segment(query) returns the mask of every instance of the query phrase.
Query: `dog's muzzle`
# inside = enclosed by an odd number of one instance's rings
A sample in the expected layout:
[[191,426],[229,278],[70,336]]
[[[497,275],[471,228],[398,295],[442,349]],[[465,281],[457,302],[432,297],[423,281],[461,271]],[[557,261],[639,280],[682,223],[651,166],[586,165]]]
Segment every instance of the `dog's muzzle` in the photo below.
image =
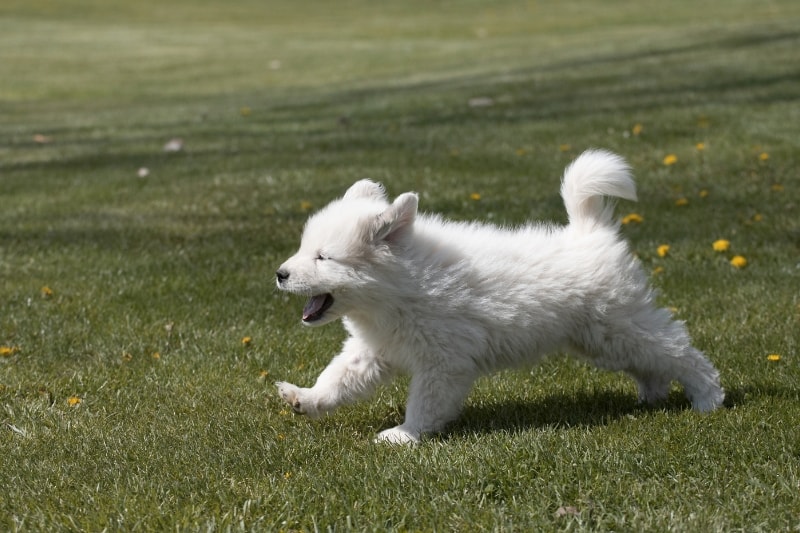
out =
[[[303,323],[309,325],[316,323],[322,323],[327,322],[322,320],[325,314],[334,302],[334,298],[332,294],[328,293],[319,293],[311,296],[304,307],[302,317]],[[292,291],[286,287],[288,281],[290,277],[289,271],[283,268],[279,268],[276,272],[276,281],[279,289]]]

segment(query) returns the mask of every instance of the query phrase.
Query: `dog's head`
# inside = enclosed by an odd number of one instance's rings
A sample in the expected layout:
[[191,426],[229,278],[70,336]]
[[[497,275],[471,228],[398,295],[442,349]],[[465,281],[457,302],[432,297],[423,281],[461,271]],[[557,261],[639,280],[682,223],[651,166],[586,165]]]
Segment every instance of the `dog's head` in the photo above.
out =
[[323,325],[354,311],[371,284],[381,277],[380,269],[390,263],[389,258],[410,234],[417,211],[418,198],[415,193],[403,193],[390,204],[381,185],[369,180],[361,180],[350,187],[342,198],[334,201],[312,216],[306,223],[299,250],[279,267],[276,274],[278,288],[293,293],[307,295],[309,299],[303,310],[302,319],[305,325]]

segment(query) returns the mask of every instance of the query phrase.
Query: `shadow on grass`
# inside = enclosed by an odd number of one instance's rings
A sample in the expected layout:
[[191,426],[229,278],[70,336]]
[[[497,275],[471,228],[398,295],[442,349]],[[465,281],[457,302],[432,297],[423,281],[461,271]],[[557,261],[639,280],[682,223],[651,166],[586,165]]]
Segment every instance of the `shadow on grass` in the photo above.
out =
[[692,408],[681,391],[673,391],[667,401],[657,405],[649,406],[638,403],[636,396],[622,391],[588,391],[571,395],[555,394],[536,401],[513,400],[509,401],[493,402],[467,406],[458,420],[449,427],[443,436],[455,435],[484,434],[498,431],[518,431],[544,427],[570,428],[575,427],[595,427],[608,425],[623,418],[653,411],[663,411],[676,412]]
[[753,383],[725,390],[726,395],[724,403],[724,408],[733,408],[742,406],[755,400],[768,398],[771,399],[781,399],[789,401],[800,401],[800,388],[794,387],[793,388],[776,386],[775,384],[754,381]]
[[[651,406],[638,403],[635,396],[623,391],[585,391],[573,395],[557,394],[535,401],[516,400],[490,402],[467,406],[457,421],[450,425],[440,438],[457,435],[483,434],[501,431],[521,431],[534,428],[551,427],[561,428],[605,426],[623,418],[654,411],[678,412],[691,409],[691,404],[682,391],[674,389],[665,402]],[[726,397],[722,409],[741,407],[755,397],[783,397],[797,400],[797,390],[792,391],[754,384],[750,386],[726,389]]]
[[[516,399],[505,401],[491,401],[467,405],[457,420],[448,425],[441,433],[429,435],[425,438],[444,442],[451,438],[475,435],[485,435],[498,432],[517,432],[540,428],[556,428],[560,429],[600,427],[610,425],[624,418],[633,418],[655,412],[678,413],[691,410],[691,405],[682,390],[674,389],[666,401],[652,406],[639,403],[635,395],[624,391],[592,391],[580,392],[572,395],[554,394],[535,401]],[[750,402],[753,397],[781,397],[798,400],[798,392],[754,385],[726,390],[726,397],[721,410],[736,408]],[[344,423],[350,431],[370,435],[370,431],[364,427],[361,421],[355,423],[343,417],[337,418],[326,418],[332,431],[341,431]],[[377,424],[376,428],[385,429],[403,421],[402,407]]]

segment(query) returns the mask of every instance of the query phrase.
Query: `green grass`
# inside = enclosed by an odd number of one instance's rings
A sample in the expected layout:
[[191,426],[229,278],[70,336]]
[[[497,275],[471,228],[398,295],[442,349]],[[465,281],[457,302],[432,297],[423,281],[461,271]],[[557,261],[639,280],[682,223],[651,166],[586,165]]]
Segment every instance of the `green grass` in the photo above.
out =
[[[338,2],[128,2],[11,0],[0,7],[0,345],[14,351],[0,358],[0,530],[461,530],[774,531],[800,528],[800,366],[797,331],[800,327],[800,55],[800,5],[796,2],[593,2],[398,3]],[[298,324],[302,302],[274,291],[272,271],[296,246],[305,217],[366,175],[385,182],[391,193],[419,190],[422,208],[455,218],[516,224],[532,218],[565,221],[557,184],[566,163],[588,146],[622,153],[635,168],[641,202],[620,204],[620,214],[637,211],[645,221],[622,229],[652,276],[664,305],[672,307],[720,370],[727,393],[726,408],[704,417],[693,413],[677,388],[663,409],[637,407],[635,386],[625,378],[564,359],[480,380],[451,430],[412,449],[373,445],[370,437],[402,420],[406,383],[384,388],[376,398],[315,423],[289,414],[273,392],[274,379],[309,385],[335,352],[344,335],[339,325],[311,331]],[[185,140],[184,151],[166,154],[161,147],[175,136]],[[713,252],[712,241],[729,238],[730,252]],[[728,264],[735,253],[750,261],[741,271]],[[469,107],[473,97],[493,98],[492,107]],[[671,245],[667,258],[655,254],[659,244]],[[667,153],[679,158],[671,167],[661,163]]]

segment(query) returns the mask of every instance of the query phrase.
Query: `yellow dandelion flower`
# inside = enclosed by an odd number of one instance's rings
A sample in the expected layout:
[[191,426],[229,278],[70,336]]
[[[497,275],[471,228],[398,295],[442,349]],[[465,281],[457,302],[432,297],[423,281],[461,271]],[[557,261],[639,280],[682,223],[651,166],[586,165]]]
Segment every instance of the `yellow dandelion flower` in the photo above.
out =
[[284,440],[285,438],[286,437],[282,434],[278,434],[277,437],[278,440]]
[[712,245],[714,251],[720,252],[724,252],[729,250],[730,246],[730,241],[726,239],[719,239],[714,241]]
[[730,260],[730,264],[735,267],[740,269],[745,267],[746,265],[747,267],[747,262],[746,258],[740,255],[736,255]]
[[706,147],[705,143],[703,142],[699,142],[695,144],[695,147],[697,151],[704,151]]
[[523,148],[518,148],[515,153],[516,153],[517,156],[523,156],[527,153],[525,149]]
[[241,339],[241,344],[244,346],[248,346],[251,344],[252,340],[253,339],[249,336],[246,336]]
[[9,357],[16,353],[17,349],[16,347],[4,346],[0,346],[0,357]]
[[780,192],[784,191],[784,186],[781,184],[776,183],[771,186],[771,190],[775,192]]
[[752,220],[754,222],[761,222],[763,219],[763,215],[758,213],[757,213],[753,215]]
[[663,162],[664,165],[669,166],[674,165],[678,160],[677,156],[674,154],[669,154],[664,157]]
[[643,128],[642,124],[638,123],[632,127],[632,133],[635,137],[641,134],[643,130]]
[[705,198],[708,197],[709,193],[710,192],[706,189],[701,189],[698,194],[701,198]]
[[265,370],[261,370],[259,374],[259,378],[262,379],[264,379],[269,376],[269,371]]
[[247,106],[242,106],[239,111],[241,116],[245,117],[250,116],[252,112],[251,108]]
[[70,407],[73,407],[79,405],[82,401],[80,397],[73,395],[67,399],[67,402]]
[[283,475],[283,476],[285,480],[289,480],[292,476],[292,473],[290,472],[285,472]]
[[685,197],[681,197],[675,201],[675,205],[679,207],[688,205],[689,204],[689,200]]
[[300,202],[300,209],[305,212],[311,210],[313,206],[309,201],[304,200]]
[[41,293],[43,297],[48,298],[46,297],[50,297],[54,294],[52,289],[47,286],[43,286],[40,290]]
[[766,152],[761,152],[758,157],[760,161],[767,161],[769,158],[769,154]]
[[162,357],[161,356],[159,352],[153,352],[151,355],[152,358],[156,360],[158,360]]
[[661,244],[663,245],[658,246],[657,251],[658,256],[663,258],[667,256],[669,252],[670,248],[670,245],[666,244]]
[[283,409],[278,413],[282,416],[286,416],[290,414],[289,410],[285,409]]
[[470,194],[470,199],[474,201],[478,201],[481,200],[481,194],[476,192]]
[[562,152],[566,152],[571,150],[571,146],[572,145],[564,143],[566,144],[560,144],[559,146],[559,150]]
[[640,223],[644,220],[642,216],[636,213],[631,213],[622,218],[621,224],[626,225],[632,223]]
[[131,354],[127,352],[123,352],[122,357],[123,362],[128,362],[132,361],[133,357],[132,354]]
[[663,266],[658,266],[654,268],[652,272],[653,275],[658,275],[662,274],[665,270]]
[[777,354],[770,354],[767,356],[767,360],[772,362],[776,362],[781,360],[781,355]]

